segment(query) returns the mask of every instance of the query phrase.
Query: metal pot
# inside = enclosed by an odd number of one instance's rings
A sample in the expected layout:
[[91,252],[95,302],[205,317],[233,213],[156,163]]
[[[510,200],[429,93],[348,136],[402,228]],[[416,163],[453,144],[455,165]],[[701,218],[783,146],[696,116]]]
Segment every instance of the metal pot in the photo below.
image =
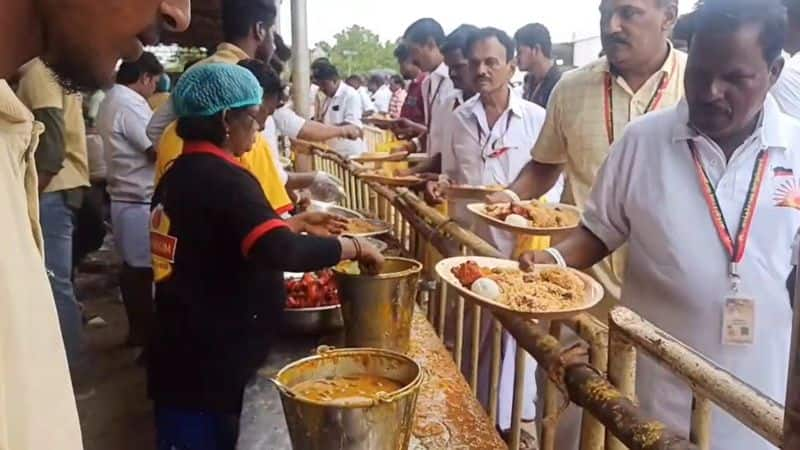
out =
[[[423,370],[415,361],[400,354],[380,349],[344,349],[322,351],[318,355],[295,362],[283,368],[272,380],[279,390],[293,448],[297,450],[404,450],[408,448],[412,429],[417,396],[423,380]],[[301,382],[333,377],[371,375],[395,380],[403,385],[401,389],[380,398],[346,406],[312,401],[298,396],[291,389]]]
[[283,316],[283,328],[285,332],[290,334],[319,335],[331,334],[343,328],[343,321],[341,309],[341,305],[328,306],[313,308],[309,308],[285,309]]
[[380,274],[374,276],[368,275],[353,275],[341,272],[334,268],[334,273],[338,286],[344,321],[346,346],[354,347],[381,348],[406,353],[409,348],[411,325],[422,264],[410,259],[390,257],[385,261]]

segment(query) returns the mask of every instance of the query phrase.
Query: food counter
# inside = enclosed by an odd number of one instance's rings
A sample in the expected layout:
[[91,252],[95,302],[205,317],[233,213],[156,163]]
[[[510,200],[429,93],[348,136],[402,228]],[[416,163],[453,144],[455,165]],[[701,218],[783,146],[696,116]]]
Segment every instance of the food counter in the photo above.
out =
[[[487,416],[473,395],[466,381],[458,371],[452,358],[423,315],[418,309],[413,320],[410,356],[422,366],[426,373],[417,404],[415,422],[410,448],[414,450],[453,449],[475,449],[486,450],[507,448]],[[273,375],[287,363],[308,356],[320,345],[336,345],[343,340],[338,336],[323,338],[284,337],[276,344],[269,361],[262,371],[263,376],[257,378],[245,391],[238,450],[278,450],[291,448],[287,430],[278,393],[266,377]]]

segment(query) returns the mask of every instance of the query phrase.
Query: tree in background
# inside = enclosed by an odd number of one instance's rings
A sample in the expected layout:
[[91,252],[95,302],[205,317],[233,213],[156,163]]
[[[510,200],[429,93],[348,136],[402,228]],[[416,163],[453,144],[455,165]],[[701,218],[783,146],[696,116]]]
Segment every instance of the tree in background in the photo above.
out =
[[332,47],[328,42],[317,43],[317,48],[324,51],[343,76],[354,74],[364,74],[377,69],[387,69],[394,70],[396,63],[393,54],[396,44],[390,41],[382,42],[377,34],[359,25],[354,25],[335,35],[335,43]]

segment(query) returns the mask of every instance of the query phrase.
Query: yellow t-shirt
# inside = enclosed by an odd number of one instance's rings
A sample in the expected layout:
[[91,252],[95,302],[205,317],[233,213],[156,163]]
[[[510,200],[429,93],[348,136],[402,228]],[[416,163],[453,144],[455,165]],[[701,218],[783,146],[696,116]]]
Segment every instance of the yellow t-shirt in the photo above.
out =
[[[254,147],[239,159],[244,166],[254,175],[261,185],[270,204],[278,214],[283,214],[292,210],[293,206],[285,187],[281,181],[278,171],[268,144],[266,140],[261,133],[257,133]],[[183,142],[176,132],[176,121],[167,127],[157,147],[157,157],[155,182],[158,183],[173,161],[179,157],[183,149]]]
[[167,102],[171,98],[170,93],[164,92],[154,94],[148,98],[148,103],[153,111],[157,110]]
[[20,82],[17,94],[20,100],[32,111],[45,108],[54,108],[62,110],[65,128],[65,156],[63,167],[46,188],[44,192],[53,192],[76,188],[89,186],[89,175],[85,125],[83,115],[81,94],[69,94],[59,85],[52,72],[41,60],[36,59],[26,67]]

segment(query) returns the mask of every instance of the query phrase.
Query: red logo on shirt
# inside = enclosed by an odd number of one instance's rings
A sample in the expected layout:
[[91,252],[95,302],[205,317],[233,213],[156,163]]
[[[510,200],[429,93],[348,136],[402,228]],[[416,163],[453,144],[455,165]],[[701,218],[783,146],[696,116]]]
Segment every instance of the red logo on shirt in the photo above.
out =
[[782,169],[782,172],[779,174],[776,168],[775,175],[776,180],[790,176],[792,177],[785,181],[777,188],[773,198],[775,202],[775,206],[795,209],[800,210],[800,187],[793,175],[793,173],[787,175],[786,171],[791,169]]
[[150,235],[151,245],[151,251],[154,256],[159,257],[172,263],[174,263],[175,253],[176,255],[177,238],[159,233],[155,231],[151,231]]
[[154,279],[157,283],[166,279],[172,274],[173,269],[172,265],[175,259],[178,239],[169,234],[171,224],[169,218],[165,213],[162,205],[158,205],[153,211],[151,215],[151,230],[150,235],[151,247],[151,251],[153,263]]

